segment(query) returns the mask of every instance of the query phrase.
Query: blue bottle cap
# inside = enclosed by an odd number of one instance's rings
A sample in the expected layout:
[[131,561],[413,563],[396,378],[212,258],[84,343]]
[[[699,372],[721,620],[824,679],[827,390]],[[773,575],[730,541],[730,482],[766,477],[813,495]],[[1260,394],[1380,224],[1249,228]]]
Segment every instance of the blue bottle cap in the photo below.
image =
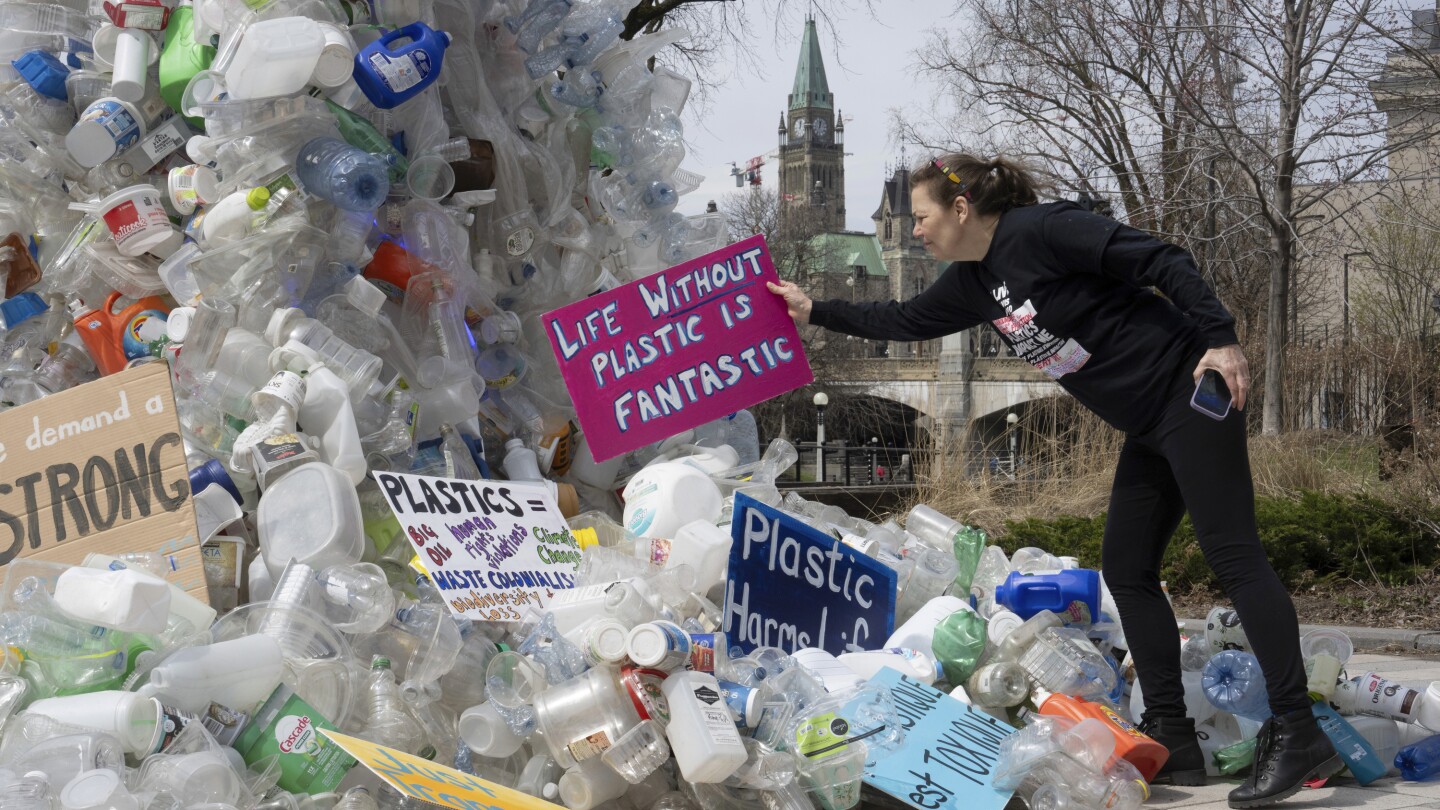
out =
[[37,294],[30,292],[24,292],[0,304],[0,319],[6,329],[13,329],[26,320],[47,310],[49,306]]
[[218,460],[210,459],[203,464],[189,471],[189,477],[192,493],[199,493],[212,484],[219,484],[230,494],[237,504],[243,504],[243,496],[223,466]]
[[47,52],[40,50],[31,50],[10,63],[36,92],[47,97],[62,101],[68,101],[68,93],[65,85],[65,81],[70,71],[59,59]]

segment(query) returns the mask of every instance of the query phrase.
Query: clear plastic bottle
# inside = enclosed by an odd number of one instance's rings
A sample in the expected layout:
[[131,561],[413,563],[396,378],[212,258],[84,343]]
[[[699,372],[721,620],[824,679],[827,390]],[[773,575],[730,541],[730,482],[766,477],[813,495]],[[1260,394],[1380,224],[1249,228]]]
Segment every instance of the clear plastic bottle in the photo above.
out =
[[967,684],[967,693],[976,706],[1007,707],[1019,705],[1029,694],[1029,682],[1025,672],[1018,664],[1007,662],[996,662],[979,667],[972,675]]
[[1213,657],[1207,664],[1202,675],[1202,682],[1207,697],[1212,704],[1223,711],[1261,721],[1270,716],[1265,681],[1258,659],[1252,654],[1237,650],[1224,650]]
[[378,379],[383,365],[381,359],[344,341],[322,322],[306,316],[302,310],[291,308],[275,311],[266,329],[266,337],[276,349],[293,340],[317,352],[329,368],[344,380],[352,394],[364,395]]
[[388,658],[377,656],[372,659],[367,685],[368,700],[366,726],[359,736],[370,741],[412,754],[419,753],[426,737],[418,722],[409,714],[400,696],[398,686]]
[[352,211],[374,211],[383,203],[389,191],[389,165],[383,157],[356,148],[336,138],[317,138],[305,143],[297,157],[297,174],[305,190],[330,202],[340,208]]

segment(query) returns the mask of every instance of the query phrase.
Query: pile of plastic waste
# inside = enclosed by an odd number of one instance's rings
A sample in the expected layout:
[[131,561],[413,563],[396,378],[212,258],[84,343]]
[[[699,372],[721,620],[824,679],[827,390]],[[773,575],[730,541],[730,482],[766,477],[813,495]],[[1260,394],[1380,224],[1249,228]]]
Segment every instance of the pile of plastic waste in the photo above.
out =
[[[675,206],[701,179],[681,167],[688,80],[651,58],[686,35],[676,28],[620,39],[633,0],[60,0],[0,4],[0,410],[20,407],[143,363],[164,363],[174,391],[207,563],[208,602],[166,581],[172,561],[159,551],[93,555],[73,567],[30,557],[9,563],[0,592],[0,806],[77,810],[371,810],[416,805],[319,734],[346,733],[572,808],[842,810],[859,804],[864,767],[906,744],[893,694],[870,680],[885,667],[938,687],[1007,724],[995,785],[1039,807],[1133,807],[1167,754],[1128,723],[1138,705],[1117,616],[1098,573],[1034,548],[1007,555],[978,532],[924,506],[879,525],[775,487],[797,454],[781,439],[761,451],[753,417],[743,411],[605,462],[589,453],[538,315],[721,247],[730,240],[720,215],[681,216]],[[543,482],[586,545],[573,587],[510,623],[458,618],[433,584],[370,472]],[[772,506],[896,572],[895,632],[881,644],[844,653],[730,645],[723,610],[736,492]],[[1315,691],[1333,703],[1377,761],[1423,779],[1440,767],[1440,717],[1440,684],[1416,695],[1371,674],[1344,680],[1345,638],[1306,636]],[[1238,625],[1219,620],[1184,646],[1186,694],[1218,773],[1243,767],[1265,708],[1263,683]]]

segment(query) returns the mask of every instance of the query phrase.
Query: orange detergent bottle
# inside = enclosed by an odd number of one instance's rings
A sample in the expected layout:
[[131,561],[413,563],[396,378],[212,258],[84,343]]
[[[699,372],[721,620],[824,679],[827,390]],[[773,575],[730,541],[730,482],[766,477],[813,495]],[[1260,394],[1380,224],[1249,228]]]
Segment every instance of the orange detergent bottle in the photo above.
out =
[[1060,693],[1051,693],[1038,688],[1033,695],[1040,714],[1065,717],[1080,721],[1089,718],[1099,719],[1110,729],[1115,739],[1115,755],[1128,761],[1138,770],[1148,783],[1168,759],[1169,753],[1164,746],[1141,732],[1137,727],[1103,705]]
[[113,308],[123,294],[114,291],[99,308],[90,308],[77,299],[70,304],[77,332],[89,350],[101,374],[108,375],[122,371],[134,361],[153,357],[150,350],[152,344],[165,336],[170,306],[160,296],[146,296],[118,311]]

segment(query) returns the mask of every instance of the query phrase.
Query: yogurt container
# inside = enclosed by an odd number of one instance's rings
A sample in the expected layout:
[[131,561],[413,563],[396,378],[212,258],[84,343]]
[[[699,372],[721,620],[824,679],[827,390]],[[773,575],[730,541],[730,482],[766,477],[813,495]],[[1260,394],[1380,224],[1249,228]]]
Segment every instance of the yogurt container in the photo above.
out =
[[111,96],[96,100],[87,107],[65,138],[66,148],[77,163],[88,169],[99,165],[134,145],[148,130],[144,117],[136,107],[129,102]]

